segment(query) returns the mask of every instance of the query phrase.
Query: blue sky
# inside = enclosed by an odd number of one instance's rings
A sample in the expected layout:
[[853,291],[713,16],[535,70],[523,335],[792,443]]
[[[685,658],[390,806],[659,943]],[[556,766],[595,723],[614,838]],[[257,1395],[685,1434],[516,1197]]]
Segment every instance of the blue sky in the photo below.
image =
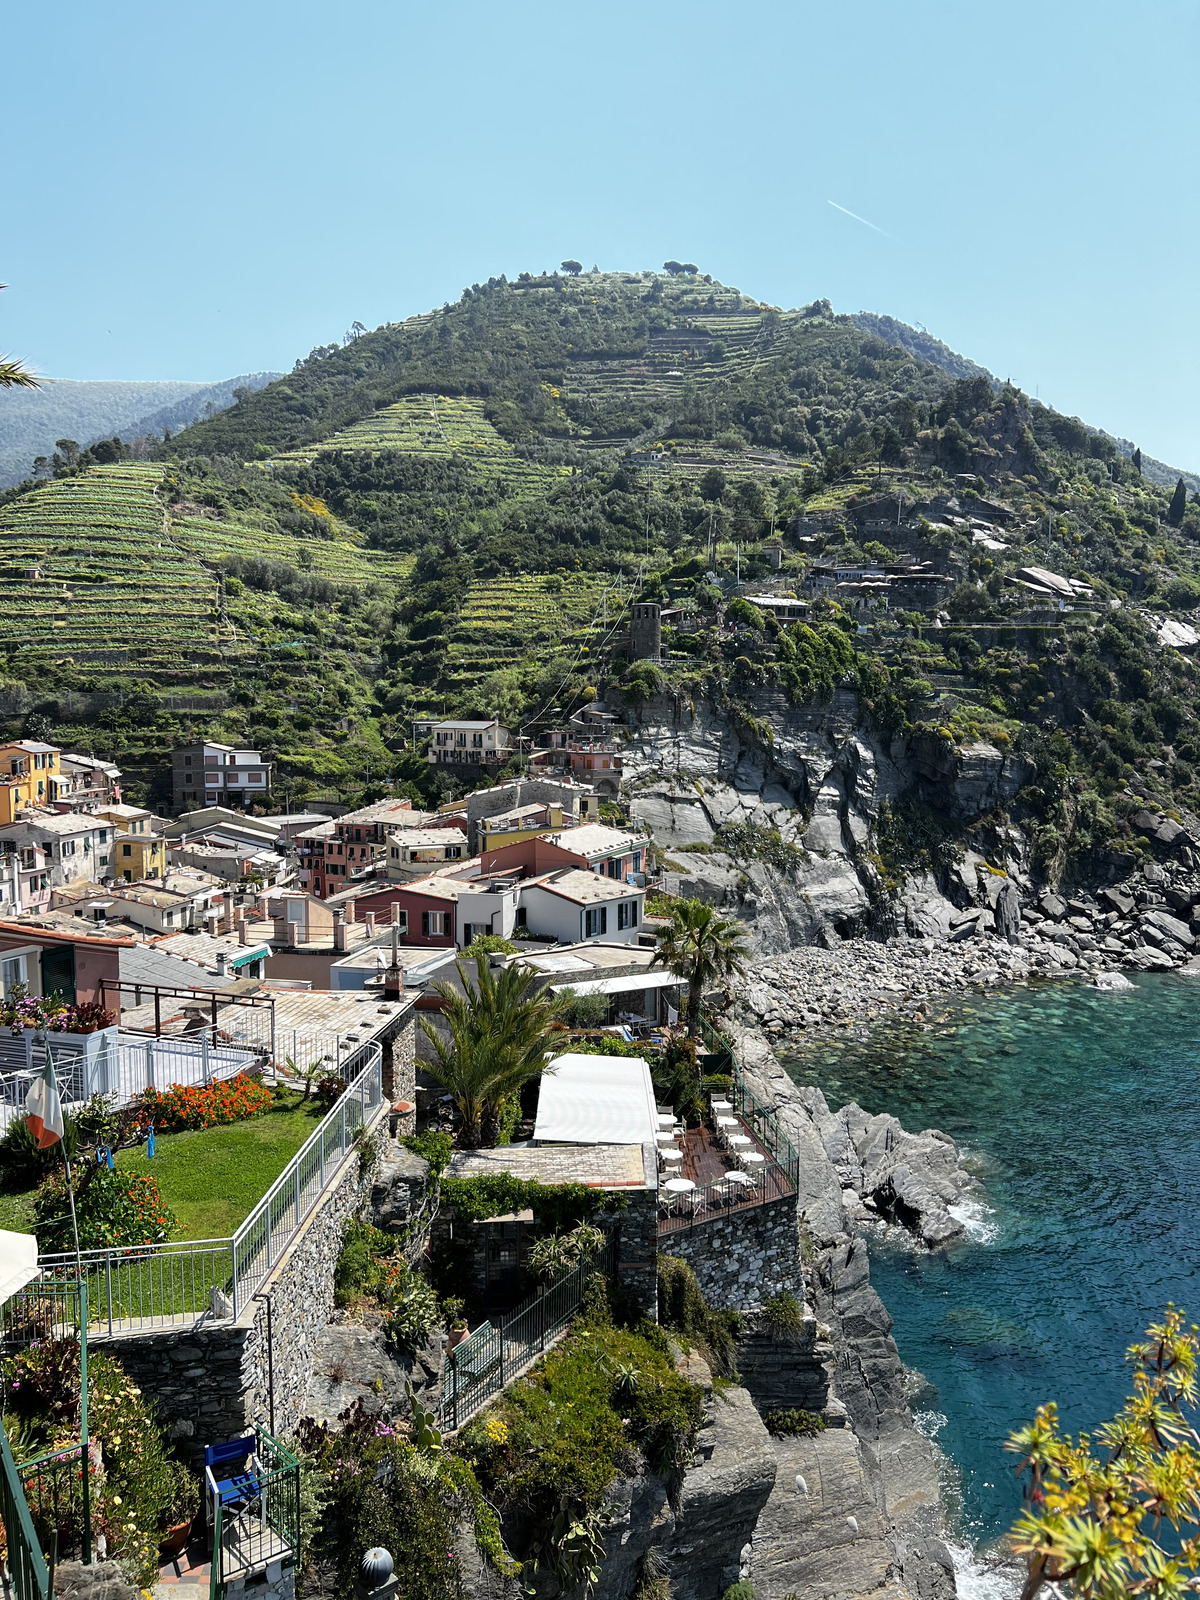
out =
[[370,327],[456,298],[465,283],[578,258],[587,266],[648,268],[674,255],[762,299],[788,307],[827,295],[839,311],[874,310],[917,322],[998,374],[1177,465],[1200,468],[1197,99],[1193,85],[1200,17],[1195,1],[1121,5],[1073,0],[931,3],[708,3],[508,4],[211,0],[201,8],[128,0],[36,6],[26,0],[6,16],[6,154],[1,171],[0,346],[55,377],[212,379],[290,364],[358,319]]

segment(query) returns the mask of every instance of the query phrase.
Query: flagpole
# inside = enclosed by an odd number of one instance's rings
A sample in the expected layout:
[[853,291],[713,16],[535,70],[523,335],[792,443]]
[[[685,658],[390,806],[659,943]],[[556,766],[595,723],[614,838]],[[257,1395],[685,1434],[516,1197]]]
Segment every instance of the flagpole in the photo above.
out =
[[77,1265],[77,1269],[81,1282],[83,1277],[80,1244],[78,1232],[75,1200],[70,1161],[67,1153],[65,1137],[59,1140],[63,1153]]

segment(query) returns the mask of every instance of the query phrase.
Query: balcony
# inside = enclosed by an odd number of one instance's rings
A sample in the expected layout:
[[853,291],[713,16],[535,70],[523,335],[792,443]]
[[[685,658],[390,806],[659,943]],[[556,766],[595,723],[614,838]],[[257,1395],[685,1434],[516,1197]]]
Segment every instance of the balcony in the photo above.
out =
[[[715,1099],[711,1125],[688,1130],[673,1144],[663,1149],[680,1151],[680,1157],[660,1154],[660,1176],[658,1234],[660,1239],[730,1215],[796,1196],[799,1173],[799,1155],[774,1118],[743,1092],[733,1092],[741,1110]],[[665,1183],[682,1178],[693,1187],[666,1190]]]

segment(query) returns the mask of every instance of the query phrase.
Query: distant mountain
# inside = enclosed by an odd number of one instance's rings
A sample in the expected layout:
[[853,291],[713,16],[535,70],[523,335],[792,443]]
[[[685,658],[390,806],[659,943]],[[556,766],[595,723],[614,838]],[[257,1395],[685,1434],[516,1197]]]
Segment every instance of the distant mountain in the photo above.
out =
[[127,439],[154,435],[161,436],[167,429],[173,434],[199,421],[205,420],[235,404],[235,392],[241,388],[255,393],[283,375],[273,372],[261,372],[240,376],[197,388],[186,395],[172,400],[128,425]]
[[0,489],[19,482],[30,473],[35,456],[51,455],[59,438],[71,438],[82,446],[117,433],[127,440],[169,428],[174,431],[232,405],[234,388],[259,389],[279,376],[273,373],[260,373],[212,383],[164,381],[149,382],[45,380],[39,390],[10,390],[0,397]]

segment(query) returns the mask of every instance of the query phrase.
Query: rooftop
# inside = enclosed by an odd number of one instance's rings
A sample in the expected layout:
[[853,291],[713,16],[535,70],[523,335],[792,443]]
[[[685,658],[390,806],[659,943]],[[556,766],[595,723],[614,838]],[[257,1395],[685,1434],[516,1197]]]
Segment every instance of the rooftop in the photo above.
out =
[[627,850],[641,844],[635,835],[601,824],[587,823],[567,831],[557,832],[548,836],[551,841],[574,854],[590,856],[611,851]]
[[491,1149],[456,1152],[451,1159],[447,1175],[457,1178],[509,1173],[520,1179],[535,1179],[548,1185],[573,1182],[599,1188],[649,1188],[642,1144],[536,1146],[525,1144],[512,1144]]
[[623,898],[634,892],[631,887],[599,873],[576,869],[566,869],[529,880],[525,887],[539,887],[578,904],[592,904]]
[[390,843],[407,848],[425,848],[441,846],[466,846],[468,836],[459,829],[448,827],[432,829],[402,829],[389,832],[388,837]]
[[381,821],[393,817],[398,823],[402,823],[406,814],[410,818],[424,813],[415,813],[410,801],[398,799],[390,799],[377,802],[347,813],[336,819],[336,823],[340,825]]
[[250,936],[247,944],[242,945],[237,934],[210,934],[206,932],[183,932],[166,935],[153,941],[154,948],[176,956],[215,974],[218,969],[217,955],[225,956],[227,966],[236,966],[270,957],[271,951],[266,935],[271,924],[263,923],[263,936],[257,936],[252,924],[248,930]]

